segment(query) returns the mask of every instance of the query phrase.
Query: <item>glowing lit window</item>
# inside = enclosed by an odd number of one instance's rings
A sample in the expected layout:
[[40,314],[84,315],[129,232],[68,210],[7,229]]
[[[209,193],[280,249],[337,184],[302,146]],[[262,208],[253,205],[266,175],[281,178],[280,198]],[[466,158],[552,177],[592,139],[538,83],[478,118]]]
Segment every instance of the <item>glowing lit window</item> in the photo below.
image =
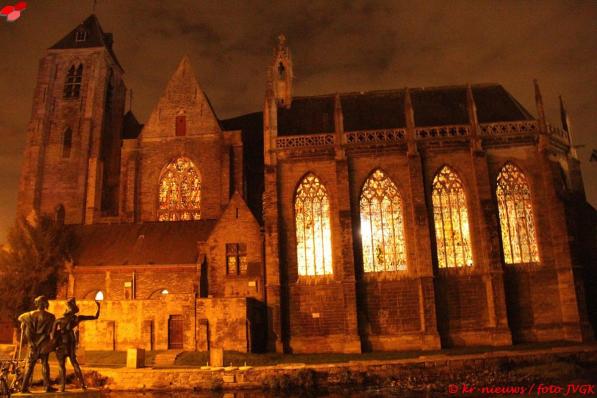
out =
[[360,200],[360,209],[361,231],[364,271],[370,272],[406,270],[406,256],[402,210],[402,202],[395,184],[380,170],[376,170],[367,180],[363,187]]
[[200,205],[201,193],[201,179],[199,173],[193,163],[188,158],[180,157],[167,165],[162,173],[159,182],[159,198],[158,221],[199,220],[201,217]]
[[496,192],[497,196],[502,238],[505,262],[509,264],[532,263],[539,262],[539,258],[532,205],[529,186],[523,172],[515,165],[508,163],[503,167],[498,176]]
[[317,177],[309,173],[302,181],[296,191],[294,207],[295,211],[298,273],[302,276],[321,275],[332,274],[331,227],[330,228],[329,202],[326,190]]
[[470,240],[469,223],[466,199],[462,183],[458,175],[449,166],[445,166],[434,176],[432,197],[437,250],[438,264],[439,268],[447,268],[473,266],[473,261]]
[[79,98],[80,94],[82,78],[83,70],[83,65],[81,64],[76,67],[74,65],[70,67],[67,73],[64,90],[64,98]]

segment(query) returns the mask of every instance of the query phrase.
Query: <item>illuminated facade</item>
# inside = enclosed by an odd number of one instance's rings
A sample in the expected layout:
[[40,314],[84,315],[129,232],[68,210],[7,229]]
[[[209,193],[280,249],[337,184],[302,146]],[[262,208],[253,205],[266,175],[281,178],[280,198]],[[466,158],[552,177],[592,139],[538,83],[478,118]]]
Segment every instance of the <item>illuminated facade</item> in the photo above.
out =
[[18,201],[19,214],[59,212],[77,240],[67,281],[58,294],[91,301],[100,290],[108,303],[97,326],[86,326],[81,342],[92,350],[129,348],[203,350],[212,345],[239,351],[344,352],[416,350],[466,345],[501,346],[519,342],[586,341],[591,335],[585,303],[597,305],[584,295],[583,267],[591,266],[591,236],[580,229],[592,218],[583,195],[582,180],[568,132],[546,123],[540,92],[536,86],[537,117],[532,115],[498,83],[343,93],[300,97],[293,94],[294,63],[285,39],[281,36],[268,69],[264,110],[228,119],[219,119],[196,78],[188,57],[182,59],[144,125],[125,109],[124,72],[112,49],[112,36],[104,33],[94,15],[49,49],[41,63],[32,120],[29,127]]

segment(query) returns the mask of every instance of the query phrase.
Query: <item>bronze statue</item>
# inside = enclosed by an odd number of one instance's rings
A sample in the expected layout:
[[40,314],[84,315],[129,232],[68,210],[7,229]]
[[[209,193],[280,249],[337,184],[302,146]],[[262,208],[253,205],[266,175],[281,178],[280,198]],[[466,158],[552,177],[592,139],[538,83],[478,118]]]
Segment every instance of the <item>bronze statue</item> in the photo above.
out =
[[49,354],[51,350],[51,342],[50,335],[55,319],[54,315],[46,311],[49,306],[48,299],[44,296],[39,296],[34,300],[34,304],[37,309],[20,315],[18,319],[21,323],[21,327],[27,339],[29,346],[26,369],[21,390],[23,392],[29,392],[29,386],[35,365],[38,359],[41,361],[43,382],[46,392],[57,391],[50,386],[50,371],[48,361]]
[[96,299],[97,311],[94,316],[78,315],[79,309],[74,298],[67,299],[67,308],[62,318],[56,319],[51,330],[52,339],[56,345],[56,355],[59,363],[60,379],[61,384],[60,391],[65,392],[66,374],[66,358],[69,358],[74,370],[75,374],[79,381],[83,390],[87,389],[82,372],[76,357],[76,351],[77,341],[74,329],[78,326],[81,321],[92,320],[98,319],[100,314],[100,303]]

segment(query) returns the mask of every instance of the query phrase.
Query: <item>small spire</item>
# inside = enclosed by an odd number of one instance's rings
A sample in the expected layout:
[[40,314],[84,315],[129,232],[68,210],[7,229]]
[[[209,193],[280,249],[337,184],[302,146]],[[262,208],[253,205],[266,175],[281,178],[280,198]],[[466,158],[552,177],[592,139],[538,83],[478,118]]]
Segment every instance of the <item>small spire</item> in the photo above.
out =
[[569,122],[566,108],[565,107],[562,96],[560,94],[559,96],[560,111],[561,121],[562,127],[564,131],[568,132],[569,130]]
[[404,111],[406,128],[407,150],[408,155],[416,155],[418,152],[415,139],[415,120],[414,109],[409,87],[405,87],[404,102]]
[[471,125],[477,126],[478,124],[478,118],[476,104],[471,84],[467,84],[467,92],[466,90],[467,98],[467,108]]
[[278,45],[274,49],[274,54],[273,61],[271,65],[271,78],[273,90],[278,106],[282,106],[286,108],[290,108],[293,94],[293,88],[292,84],[294,76],[293,73],[293,67],[291,54],[288,48],[286,38],[282,33],[278,37]]
[[343,135],[344,130],[343,117],[343,113],[341,103],[341,99],[339,93],[336,93],[335,97],[334,98],[334,117],[335,131],[338,133],[342,133]]
[[466,94],[467,104],[467,109],[471,128],[472,144],[472,148],[474,151],[478,151],[482,150],[481,143],[478,132],[478,127],[479,125],[476,105],[472,88],[471,84],[467,84]]
[[534,82],[535,94],[535,99],[537,110],[539,120],[544,124],[545,124],[545,114],[542,95],[540,89],[537,79],[534,79],[533,82]]
[[407,86],[405,89],[404,111],[405,115],[405,119],[407,128],[413,128],[415,127],[415,123],[414,110],[412,103],[412,99],[410,94],[410,90]]
[[569,118],[562,96],[560,94],[559,98],[560,108],[560,112],[562,128],[567,134],[569,147],[570,155],[576,159],[577,159],[577,155],[576,148],[573,144],[572,135],[572,131]]

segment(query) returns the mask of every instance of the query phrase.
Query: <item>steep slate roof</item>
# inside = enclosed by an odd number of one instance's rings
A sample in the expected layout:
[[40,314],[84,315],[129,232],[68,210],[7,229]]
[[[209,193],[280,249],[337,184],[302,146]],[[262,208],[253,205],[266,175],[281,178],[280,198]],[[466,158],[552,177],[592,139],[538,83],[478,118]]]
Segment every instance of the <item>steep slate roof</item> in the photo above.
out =
[[124,116],[122,126],[122,133],[121,135],[123,139],[136,139],[141,131],[143,125],[139,123],[137,119],[130,109]]
[[[49,49],[69,49],[84,48],[105,47],[109,52],[118,66],[122,69],[122,68],[112,48],[113,42],[113,38],[112,33],[104,33],[95,14],[91,14],[87,19],[51,47]],[[85,41],[76,41],[76,32],[83,28],[88,33]]]
[[[340,94],[345,131],[363,130],[405,127],[404,110],[404,89],[395,90]],[[469,123],[466,105],[466,86],[459,86],[410,89],[415,117],[415,126],[436,126]],[[329,133],[334,131],[334,95],[321,95],[323,96],[299,97],[294,98],[290,109],[282,108],[278,109],[278,136],[292,135]],[[476,103],[479,123],[533,119],[529,112],[508,93],[501,85],[496,84],[472,85],[473,95]]]
[[216,223],[216,220],[202,220],[198,221],[170,222],[148,222],[133,224],[110,224],[72,225],[68,228],[73,232],[75,243],[72,257],[75,265],[84,266],[111,265],[181,264],[195,264],[197,259],[197,241],[207,241]]

